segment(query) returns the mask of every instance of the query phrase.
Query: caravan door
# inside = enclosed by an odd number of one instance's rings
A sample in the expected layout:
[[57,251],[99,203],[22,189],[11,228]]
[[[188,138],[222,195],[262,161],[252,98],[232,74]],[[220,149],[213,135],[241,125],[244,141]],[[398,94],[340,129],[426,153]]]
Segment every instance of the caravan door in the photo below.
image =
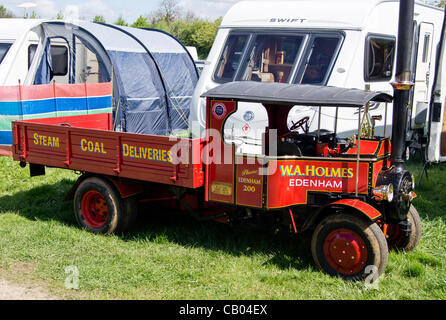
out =
[[430,103],[429,110],[428,135],[427,161],[432,162],[442,162],[446,161],[446,115],[445,111],[446,89],[441,87],[446,84],[446,56],[445,52],[446,46],[445,31],[445,21],[443,21],[443,25],[441,35],[438,52],[437,62],[435,68],[434,82],[432,96]]
[[416,55],[415,82],[413,97],[411,127],[413,129],[422,129],[426,126],[428,109],[430,97],[429,89],[430,85],[430,71],[432,56],[432,49],[434,26],[432,23],[421,22],[419,26],[418,31],[418,47]]

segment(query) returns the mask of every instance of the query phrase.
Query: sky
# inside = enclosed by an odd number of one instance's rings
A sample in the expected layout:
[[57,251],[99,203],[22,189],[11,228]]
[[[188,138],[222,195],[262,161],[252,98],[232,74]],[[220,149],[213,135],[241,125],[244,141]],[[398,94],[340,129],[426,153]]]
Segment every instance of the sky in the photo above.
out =
[[[136,20],[139,16],[148,14],[156,10],[162,0],[76,0],[0,0],[0,5],[4,6],[18,17],[22,17],[25,13],[25,9],[17,7],[22,4],[31,2],[37,5],[35,8],[26,9],[27,14],[34,11],[42,18],[55,18],[60,11],[63,14],[65,19],[76,19],[76,16],[85,20],[90,20],[97,15],[101,15],[110,23],[114,22],[121,16],[130,24]],[[191,11],[198,16],[206,19],[213,20],[224,15],[232,5],[241,0],[178,0],[178,4],[186,11]]]
[[[97,15],[102,15],[108,23],[113,23],[121,16],[130,24],[134,22],[140,15],[147,15],[154,11],[159,7],[161,0],[0,0],[0,5],[2,5],[19,17],[23,16],[25,12],[24,8],[19,8],[18,5],[29,2],[37,4],[36,8],[27,9],[27,13],[31,13],[33,10],[42,18],[55,18],[60,11],[66,20],[75,19],[91,20]],[[177,0],[179,5],[186,11],[190,11],[202,18],[212,20],[224,15],[231,6],[240,0]]]

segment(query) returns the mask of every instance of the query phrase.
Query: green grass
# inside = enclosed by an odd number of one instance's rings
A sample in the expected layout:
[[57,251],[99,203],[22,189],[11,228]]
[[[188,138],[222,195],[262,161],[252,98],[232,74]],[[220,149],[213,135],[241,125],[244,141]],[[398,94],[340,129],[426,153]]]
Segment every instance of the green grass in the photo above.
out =
[[[108,299],[378,299],[446,299],[446,166],[436,166],[430,169],[429,176],[416,191],[418,197],[415,202],[423,223],[423,236],[417,249],[407,254],[390,252],[387,270],[372,290],[362,282],[352,283],[328,276],[316,269],[312,262],[308,238],[273,233],[260,228],[244,226],[232,227],[212,222],[198,223],[188,216],[166,215],[159,212],[147,212],[142,214],[135,229],[123,235],[108,236],[94,235],[78,228],[73,215],[71,201],[64,201],[64,196],[77,178],[76,174],[67,170],[47,169],[47,176],[30,178],[28,168],[23,169],[9,158],[0,157],[0,276],[19,282],[30,282],[45,285],[52,293],[65,298]],[[79,290],[69,290],[64,287],[67,266],[76,266],[79,271]],[[418,177],[422,165],[409,162],[408,167]]]

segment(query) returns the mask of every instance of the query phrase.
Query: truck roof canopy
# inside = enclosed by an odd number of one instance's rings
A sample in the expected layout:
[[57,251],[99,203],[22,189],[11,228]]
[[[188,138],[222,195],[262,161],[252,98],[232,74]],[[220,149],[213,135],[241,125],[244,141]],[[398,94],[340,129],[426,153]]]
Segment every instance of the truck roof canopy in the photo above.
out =
[[392,102],[393,97],[385,93],[356,89],[342,88],[326,86],[308,85],[277,83],[265,83],[250,81],[238,81],[224,84],[210,90],[203,94],[203,97],[209,97],[221,99],[235,99],[241,101],[257,102],[270,104],[289,105],[324,106],[360,107],[370,101],[383,102]]

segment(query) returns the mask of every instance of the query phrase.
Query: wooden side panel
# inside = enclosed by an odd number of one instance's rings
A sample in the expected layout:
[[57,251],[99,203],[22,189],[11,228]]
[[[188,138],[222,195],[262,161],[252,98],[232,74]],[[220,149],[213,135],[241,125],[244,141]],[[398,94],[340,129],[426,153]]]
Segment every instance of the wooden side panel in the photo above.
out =
[[110,117],[104,113],[101,120],[97,115],[65,118],[65,125],[51,124],[49,120],[43,120],[44,124],[36,122],[41,120],[25,121],[18,121],[13,123],[14,160],[56,167],[134,179],[193,188],[201,187],[204,182],[203,168],[200,155],[202,150],[203,142],[199,139],[172,139],[168,137],[116,132],[106,130],[88,129],[84,128],[93,123],[97,126],[103,128],[110,128]]
[[[357,165],[356,161],[347,161],[343,160],[337,161],[333,158],[324,160],[310,160],[306,159],[298,160],[277,160],[269,162],[269,174],[267,178],[266,203],[267,209],[278,208],[307,203],[307,196],[309,191],[331,193],[355,193],[356,189]],[[369,162],[361,161],[359,167],[358,194],[368,194],[368,184]]]
[[238,205],[262,208],[263,206],[263,184],[264,182],[263,167],[255,157],[245,157],[237,155],[236,158],[236,204]]

